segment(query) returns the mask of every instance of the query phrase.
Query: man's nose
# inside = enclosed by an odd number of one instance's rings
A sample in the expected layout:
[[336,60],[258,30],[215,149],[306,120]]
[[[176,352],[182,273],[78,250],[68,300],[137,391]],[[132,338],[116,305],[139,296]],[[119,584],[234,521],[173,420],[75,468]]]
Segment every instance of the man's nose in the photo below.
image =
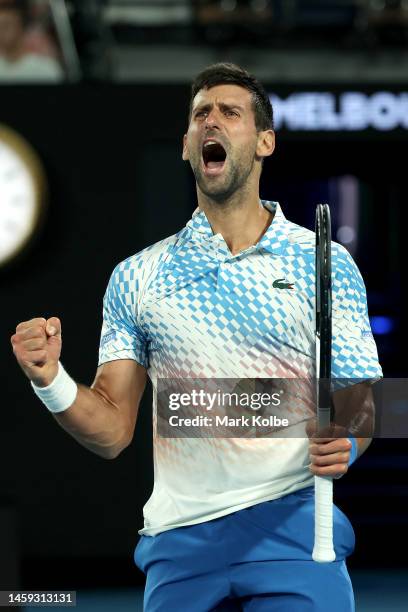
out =
[[210,129],[215,127],[219,127],[219,124],[218,115],[214,108],[208,114],[206,118],[205,125],[207,129]]

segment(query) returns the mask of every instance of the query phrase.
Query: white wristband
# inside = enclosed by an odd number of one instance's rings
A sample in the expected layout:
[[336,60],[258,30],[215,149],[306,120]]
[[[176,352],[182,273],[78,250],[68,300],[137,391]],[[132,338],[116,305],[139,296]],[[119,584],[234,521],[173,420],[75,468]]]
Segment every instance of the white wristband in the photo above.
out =
[[56,413],[64,411],[72,405],[76,397],[78,389],[77,385],[64,369],[61,363],[59,362],[57,375],[50,385],[43,387],[38,387],[32,381],[31,384],[35,393],[42,401],[50,412]]

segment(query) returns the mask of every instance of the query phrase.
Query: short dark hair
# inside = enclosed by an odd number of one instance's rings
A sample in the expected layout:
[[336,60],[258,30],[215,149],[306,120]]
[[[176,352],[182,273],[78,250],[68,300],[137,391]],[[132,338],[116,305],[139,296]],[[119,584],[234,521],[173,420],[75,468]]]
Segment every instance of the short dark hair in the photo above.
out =
[[271,103],[267,94],[264,88],[256,78],[244,69],[237,65],[230,63],[215,63],[199,73],[192,84],[189,114],[190,119],[192,111],[193,101],[198,92],[202,89],[209,89],[217,85],[230,84],[241,86],[252,93],[252,105],[255,117],[255,124],[258,131],[273,129],[273,111]]

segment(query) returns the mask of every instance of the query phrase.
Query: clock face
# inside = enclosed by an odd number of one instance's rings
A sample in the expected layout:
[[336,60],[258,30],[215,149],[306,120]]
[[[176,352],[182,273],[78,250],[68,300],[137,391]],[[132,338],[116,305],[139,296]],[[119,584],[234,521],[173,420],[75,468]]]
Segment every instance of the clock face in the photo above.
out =
[[25,140],[15,132],[0,125],[0,265],[6,264],[22,251],[33,236],[38,228],[43,208],[44,186],[44,174],[38,158],[33,150]]

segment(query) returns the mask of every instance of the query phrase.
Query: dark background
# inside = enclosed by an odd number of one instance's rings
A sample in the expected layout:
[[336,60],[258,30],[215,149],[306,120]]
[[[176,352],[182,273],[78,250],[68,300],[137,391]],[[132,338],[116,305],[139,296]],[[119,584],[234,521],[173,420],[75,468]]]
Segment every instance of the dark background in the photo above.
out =
[[[12,355],[9,339],[17,323],[35,316],[60,316],[63,330],[62,362],[78,383],[91,384],[95,372],[102,315],[102,299],[111,271],[118,261],[177,231],[187,222],[195,207],[194,185],[189,168],[181,159],[181,139],[185,129],[189,89],[183,86],[80,85],[59,87],[0,88],[0,122],[15,128],[34,146],[45,166],[49,183],[48,213],[41,235],[22,260],[0,273],[1,308],[0,353],[2,368],[0,506],[9,508],[10,526],[15,520],[17,527],[21,587],[49,589],[101,585],[128,585],[143,581],[131,558],[142,523],[142,508],[152,489],[151,405],[150,390],[145,394],[133,443],[115,462],[105,461],[82,448],[63,431],[35,397]],[[392,333],[375,337],[386,377],[406,377],[405,345],[407,338],[405,268],[406,205],[408,193],[406,178],[406,131],[320,134],[282,132],[278,133],[276,153],[265,165],[260,196],[280,201],[287,218],[313,229],[315,204],[328,200],[333,207],[335,224],[336,202],[330,202],[330,186],[339,176],[354,175],[364,195],[360,212],[360,237],[356,259],[367,285],[370,314],[391,317],[394,327]],[[350,562],[351,567],[407,564],[395,543],[408,526],[407,483],[408,454],[406,440],[376,440],[343,480],[335,483],[336,500],[352,521],[357,534],[357,549]],[[279,94],[289,91],[274,84],[273,91]]]

